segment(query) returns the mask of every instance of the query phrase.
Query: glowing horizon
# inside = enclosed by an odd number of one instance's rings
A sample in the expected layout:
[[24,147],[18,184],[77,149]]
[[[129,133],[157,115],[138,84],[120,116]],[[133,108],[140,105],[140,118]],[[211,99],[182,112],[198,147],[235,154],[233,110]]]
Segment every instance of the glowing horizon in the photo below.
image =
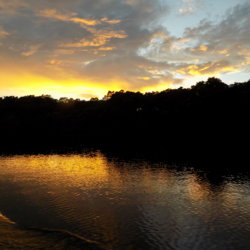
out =
[[233,0],[178,0],[174,2],[167,0],[158,0],[154,1],[146,0],[98,0],[94,3],[90,0],[79,0],[72,3],[65,0],[60,0],[60,3],[48,1],[15,0],[11,1],[0,0],[0,96],[16,96],[48,94],[55,98],[66,97],[89,99],[93,97],[101,98],[109,91],[139,91],[143,92],[160,91],[168,88],[187,87],[213,76],[220,78],[227,83],[246,81],[250,79],[250,19],[249,15],[250,2],[243,0],[237,3]]

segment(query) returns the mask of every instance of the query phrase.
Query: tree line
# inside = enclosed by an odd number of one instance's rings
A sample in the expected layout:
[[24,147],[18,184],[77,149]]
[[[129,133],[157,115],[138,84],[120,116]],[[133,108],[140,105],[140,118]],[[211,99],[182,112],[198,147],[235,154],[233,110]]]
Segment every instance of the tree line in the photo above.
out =
[[0,151],[22,149],[26,147],[31,148],[43,148],[71,146],[79,145],[84,146],[94,145],[105,146],[122,146],[126,149],[155,148],[165,148],[167,152],[177,153],[194,152],[198,154],[207,153],[217,153],[223,150],[231,153],[240,152],[245,152],[246,148],[245,143],[249,144],[250,85],[250,81],[228,85],[214,77],[198,83],[190,88],[169,89],[159,92],[144,93],[127,91],[110,92],[102,99],[93,98],[88,101],[68,98],[54,99],[48,95],[15,97],[9,96],[0,98],[0,128],[1,134]]

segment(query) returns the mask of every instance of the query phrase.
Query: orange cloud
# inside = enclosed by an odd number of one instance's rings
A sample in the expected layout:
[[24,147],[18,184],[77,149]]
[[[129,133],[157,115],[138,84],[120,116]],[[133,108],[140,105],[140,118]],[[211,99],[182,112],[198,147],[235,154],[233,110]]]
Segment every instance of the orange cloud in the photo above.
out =
[[229,55],[230,51],[226,49],[222,49],[224,50],[218,50],[218,53],[224,55]]
[[3,38],[8,36],[9,35],[11,34],[0,27],[0,38]]
[[90,31],[92,32],[94,37],[90,40],[84,38],[79,41],[80,42],[74,43],[62,44],[62,47],[74,47],[78,48],[85,47],[99,47],[105,45],[110,39],[115,38],[122,39],[127,37],[127,34],[123,31],[102,30],[97,30],[93,29]]
[[57,10],[53,9],[46,9],[41,11],[37,14],[37,15],[42,17],[55,19],[58,20],[63,21],[83,24],[93,26],[98,24],[101,22],[98,20],[92,19],[80,18],[74,16],[77,14],[73,13],[69,14],[71,15],[65,15],[58,12]]
[[104,51],[110,51],[115,49],[115,47],[101,47],[97,50]]
[[206,52],[208,49],[208,47],[204,45],[201,45],[199,48],[200,51]]
[[31,56],[37,52],[41,46],[39,43],[38,45],[36,45],[30,46],[29,50],[22,52],[21,55],[25,56],[29,57],[27,56]]
[[101,21],[104,22],[111,24],[117,24],[121,22],[122,21],[118,19],[114,19],[110,20],[110,19],[103,17],[105,18],[101,18]]
[[41,17],[49,18],[58,20],[63,21],[77,23],[86,25],[91,26],[95,26],[102,23],[102,22],[110,24],[117,24],[121,22],[121,20],[115,19],[111,20],[105,17],[100,19],[91,19],[76,17],[77,13],[71,13],[67,15],[59,13],[57,10],[53,9],[47,9],[40,11],[37,15]]
[[210,63],[193,65],[189,65],[185,67],[183,67],[177,70],[178,73],[185,75],[193,76],[208,75],[216,75],[222,73],[226,73],[232,71],[237,71],[237,67],[235,66],[233,66],[226,62],[222,61],[220,62]]
[[61,49],[57,49],[54,51],[56,55],[70,55],[75,53],[75,51],[73,50]]

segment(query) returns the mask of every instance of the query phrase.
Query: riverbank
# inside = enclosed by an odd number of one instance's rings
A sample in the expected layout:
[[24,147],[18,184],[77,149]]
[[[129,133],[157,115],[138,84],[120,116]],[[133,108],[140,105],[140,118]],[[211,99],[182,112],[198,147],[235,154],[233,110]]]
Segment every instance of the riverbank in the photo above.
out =
[[95,242],[83,238],[83,237],[73,234],[69,232],[60,230],[38,229],[22,229],[16,224],[0,213],[0,249],[55,249],[53,250],[60,249],[60,250],[67,249],[91,249],[95,250],[104,249]]

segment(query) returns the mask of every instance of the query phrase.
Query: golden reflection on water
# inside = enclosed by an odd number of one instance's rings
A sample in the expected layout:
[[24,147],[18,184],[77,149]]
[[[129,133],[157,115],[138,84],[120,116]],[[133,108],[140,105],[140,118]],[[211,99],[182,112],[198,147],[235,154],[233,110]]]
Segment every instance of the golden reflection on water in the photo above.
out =
[[[153,169],[147,162],[137,163],[131,169],[131,163],[117,162],[108,160],[102,153],[97,151],[92,153],[85,154],[59,155],[35,155],[0,157],[0,176],[10,177],[12,182],[16,182],[20,181],[28,183],[33,182],[43,185],[49,186],[48,193],[53,194],[56,189],[78,188],[78,190],[90,190],[103,189],[98,195],[109,199],[110,200],[119,199],[122,203],[122,192],[139,193],[142,195],[152,195],[166,193],[169,191],[182,194],[191,201],[206,200],[212,193],[210,183],[201,179],[196,173],[185,173],[180,176],[174,171],[164,168]],[[240,195],[237,191],[235,193],[232,185],[226,187],[230,190],[223,194],[223,199],[229,205],[234,203],[235,199]],[[227,197],[228,193],[234,194]],[[74,195],[80,195],[77,191]],[[128,197],[124,198],[128,201]]]
[[205,199],[210,195],[210,191],[208,183],[204,181],[202,183],[199,179],[198,176],[194,174],[190,174],[187,179],[186,182],[186,187],[188,195],[192,200],[196,200],[196,201]]
[[[107,162],[107,160],[101,153],[97,152],[90,155],[42,155],[26,156],[4,157],[0,158],[1,164],[5,168],[1,168],[2,173],[15,174],[16,179],[17,178],[21,177],[22,179],[27,178],[27,180],[35,176],[37,181],[44,181],[48,184],[55,185],[59,185],[62,183],[68,186],[74,186],[86,184],[90,187],[94,184],[108,181],[110,177],[110,171],[112,171],[112,175],[116,175],[114,169],[110,169],[112,166],[112,164]],[[114,176],[116,180],[119,176]],[[46,176],[46,179],[43,178]]]
[[119,246],[131,246],[142,233],[147,241],[150,236],[150,241],[164,250],[166,241],[177,243],[179,238],[188,241],[196,242],[201,233],[209,239],[213,236],[213,232],[217,232],[216,221],[223,223],[218,226],[219,230],[225,225],[232,223],[231,227],[240,227],[243,219],[236,214],[239,213],[250,220],[250,202],[246,194],[250,194],[249,187],[239,184],[228,182],[215,189],[209,179],[203,178],[193,171],[177,171],[167,165],[154,164],[141,161],[129,162],[109,159],[99,151],[80,155],[39,155],[0,157],[0,183],[6,183],[0,189],[0,198],[7,192],[15,198],[21,197],[24,201],[24,209],[30,209],[28,213],[31,217],[39,214],[45,214],[48,221],[62,221],[74,231],[80,234],[88,232],[90,238],[105,242],[107,247],[113,248]]

